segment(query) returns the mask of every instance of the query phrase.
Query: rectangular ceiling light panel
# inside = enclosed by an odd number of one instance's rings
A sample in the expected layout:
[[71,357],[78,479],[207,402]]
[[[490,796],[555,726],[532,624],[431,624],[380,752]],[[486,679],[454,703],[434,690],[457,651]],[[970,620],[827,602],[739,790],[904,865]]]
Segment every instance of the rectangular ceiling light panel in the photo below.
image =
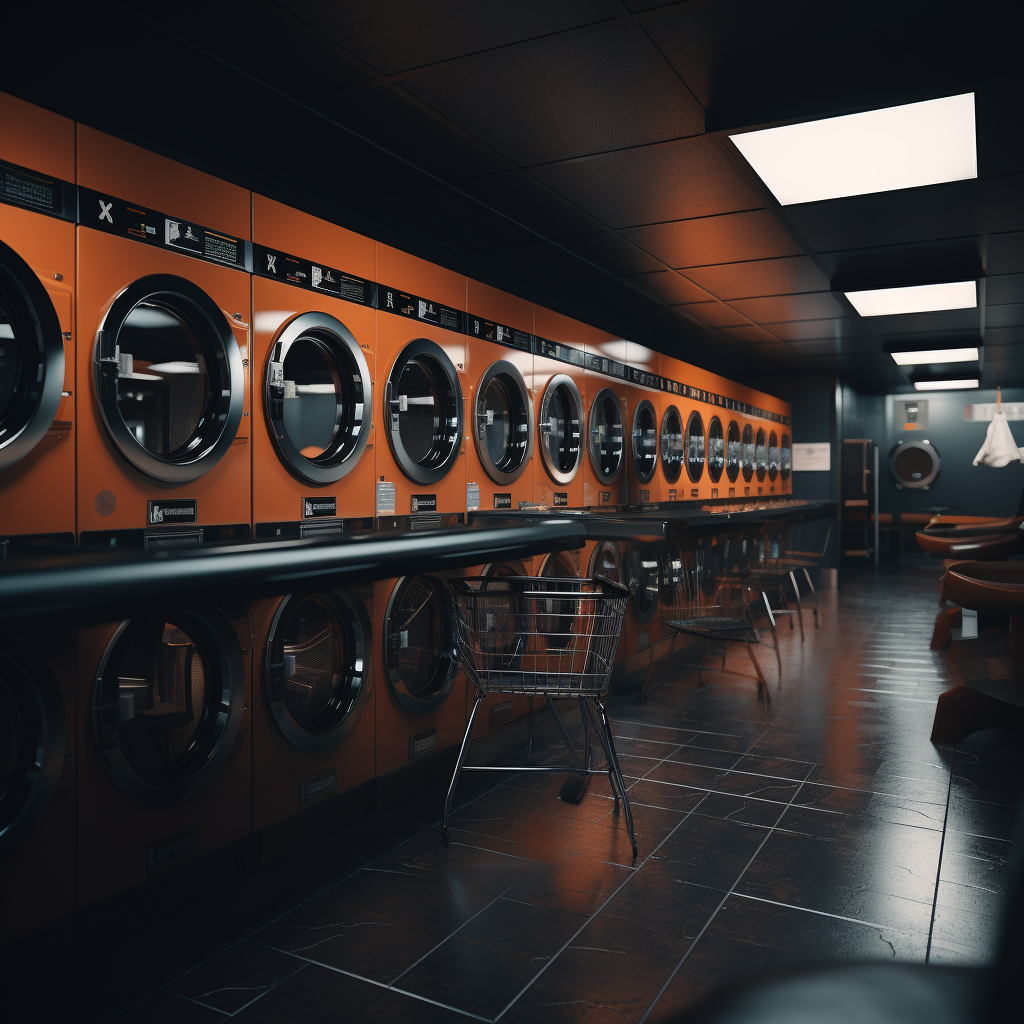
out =
[[845,292],[846,296],[859,314],[864,317],[871,317],[928,312],[977,307],[977,281],[964,281],[959,282]]
[[910,366],[930,364],[942,364],[977,361],[979,357],[979,351],[977,347],[971,348],[957,348],[934,350],[925,350],[894,352],[890,354],[898,366]]
[[962,379],[960,380],[947,380],[925,381],[915,382],[914,386],[916,390],[921,391],[954,390],[965,389],[975,389],[979,387],[979,379]]
[[977,177],[974,93],[966,94],[735,135],[730,138],[782,206],[930,185]]

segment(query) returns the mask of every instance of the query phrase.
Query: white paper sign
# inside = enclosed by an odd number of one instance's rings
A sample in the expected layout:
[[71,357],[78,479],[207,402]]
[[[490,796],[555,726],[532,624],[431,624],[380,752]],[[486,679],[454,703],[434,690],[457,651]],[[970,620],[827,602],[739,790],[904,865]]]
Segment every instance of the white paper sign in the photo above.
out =
[[792,448],[792,471],[830,471],[831,444],[827,442],[816,442],[814,443],[793,443]]

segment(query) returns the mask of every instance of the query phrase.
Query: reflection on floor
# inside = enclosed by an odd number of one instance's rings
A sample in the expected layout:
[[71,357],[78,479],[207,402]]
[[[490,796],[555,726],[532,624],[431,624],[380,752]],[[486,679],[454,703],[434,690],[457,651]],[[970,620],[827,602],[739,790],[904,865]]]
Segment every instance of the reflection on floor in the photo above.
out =
[[[720,985],[794,965],[851,959],[892,959],[949,964],[982,964],[991,948],[1007,863],[1011,821],[1024,761],[1024,739],[1011,733],[981,733],[956,748],[933,748],[928,739],[935,697],[950,683],[942,655],[928,651],[938,570],[909,568],[902,575],[860,576],[823,600],[822,629],[782,633],[784,678],[778,686],[769,650],[760,649],[773,692],[770,707],[757,699],[755,682],[705,668],[700,689],[693,670],[677,664],[654,682],[646,705],[622,704],[613,715],[637,824],[641,858],[633,868],[625,829],[612,815],[607,781],[600,777],[578,807],[555,799],[562,777],[509,777],[460,809],[451,849],[439,846],[439,828],[430,828],[164,985],[111,1019],[118,1022],[265,1021],[316,1024],[322,1021],[668,1021]],[[729,665],[749,672],[742,650]]]

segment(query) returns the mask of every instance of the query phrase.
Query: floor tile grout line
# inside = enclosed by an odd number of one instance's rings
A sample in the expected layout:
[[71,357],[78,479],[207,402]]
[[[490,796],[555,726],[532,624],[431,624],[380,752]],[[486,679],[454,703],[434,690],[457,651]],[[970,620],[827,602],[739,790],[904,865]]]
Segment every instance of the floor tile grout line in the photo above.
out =
[[[684,814],[682,818],[666,837],[656,844],[639,865],[623,880],[597,909],[548,960],[548,961],[494,1018],[495,1024],[513,1006],[572,943],[588,924],[599,915],[618,894],[627,885],[636,877],[639,871],[676,832],[697,809],[694,808]],[[698,804],[703,803],[704,797]]]
[[[761,851],[792,804],[792,799],[789,805],[783,808],[773,826],[767,830],[766,834],[752,855],[720,902],[688,947],[682,958],[666,979],[659,991],[639,1020],[638,1024],[644,1024],[655,1007],[676,977],[684,964],[710,926],[717,917],[721,910]],[[794,795],[793,800],[799,794],[799,790]]]
[[928,934],[925,958],[926,965],[930,962],[939,888],[942,874],[942,866],[946,836],[949,820],[949,812],[954,778],[953,769],[955,762],[957,745],[954,745],[950,765],[950,774],[947,795],[947,799],[938,859],[930,920]]
[[[924,931],[911,928],[903,928],[888,924],[877,923],[811,908],[769,899],[740,892],[733,892],[733,896],[744,899],[833,919],[890,931],[905,932],[918,935],[925,935]],[[895,897],[923,906],[928,905],[916,900],[911,900],[906,897]]]

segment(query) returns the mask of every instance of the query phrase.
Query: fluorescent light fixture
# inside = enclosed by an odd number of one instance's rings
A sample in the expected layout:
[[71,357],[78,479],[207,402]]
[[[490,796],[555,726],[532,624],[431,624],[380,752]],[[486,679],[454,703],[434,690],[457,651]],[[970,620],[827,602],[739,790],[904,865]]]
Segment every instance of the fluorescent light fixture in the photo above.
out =
[[869,317],[928,312],[977,307],[977,281],[962,281],[959,282],[845,292],[846,296],[859,314],[864,317]]
[[975,389],[979,387],[979,379],[962,379],[960,380],[945,380],[923,381],[915,382],[914,386],[916,390],[921,391],[954,390],[963,389]]
[[798,204],[976,178],[977,166],[974,93],[965,94],[730,136],[733,142],[781,205]]
[[965,348],[892,352],[892,357],[897,365],[904,366],[909,366],[929,364],[939,364],[978,361],[980,352],[977,347]]

